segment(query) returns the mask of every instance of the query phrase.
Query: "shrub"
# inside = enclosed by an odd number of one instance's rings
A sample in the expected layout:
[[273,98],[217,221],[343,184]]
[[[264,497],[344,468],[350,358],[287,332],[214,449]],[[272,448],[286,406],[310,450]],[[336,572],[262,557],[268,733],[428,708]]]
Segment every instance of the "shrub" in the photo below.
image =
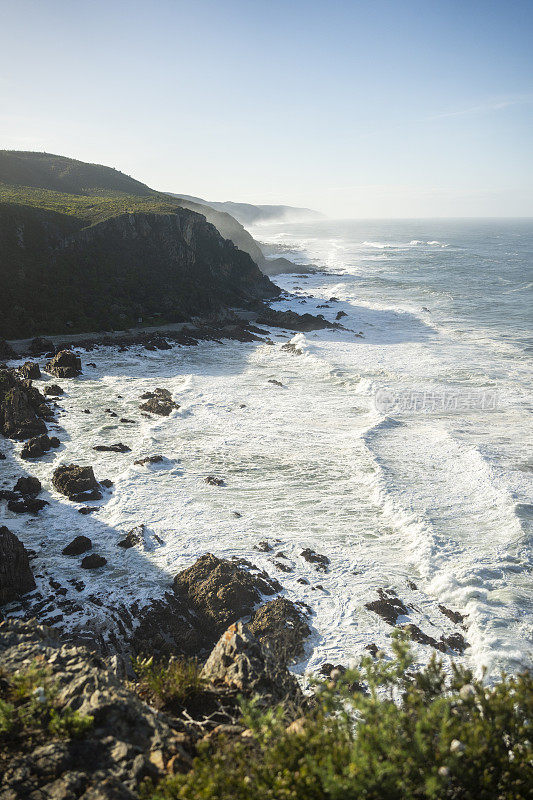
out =
[[183,702],[187,697],[201,690],[203,684],[200,678],[200,669],[196,660],[172,658],[155,662],[153,657],[136,657],[133,661],[133,667],[138,679],[136,690],[142,696],[146,696],[157,706],[166,706],[170,704]]
[[[243,706],[243,722],[248,728],[248,736],[202,744],[189,774],[165,778],[158,787],[146,788],[145,796],[151,800],[333,800],[526,800],[533,784],[532,747],[533,692],[530,674],[502,678],[492,689],[477,681],[469,670],[455,666],[448,678],[436,657],[420,672],[411,672],[411,659],[406,641],[397,636],[394,645],[394,660],[364,658],[361,668],[317,686],[315,707],[290,725],[281,707],[263,713],[254,702]],[[367,687],[366,693],[354,688],[361,683]]]

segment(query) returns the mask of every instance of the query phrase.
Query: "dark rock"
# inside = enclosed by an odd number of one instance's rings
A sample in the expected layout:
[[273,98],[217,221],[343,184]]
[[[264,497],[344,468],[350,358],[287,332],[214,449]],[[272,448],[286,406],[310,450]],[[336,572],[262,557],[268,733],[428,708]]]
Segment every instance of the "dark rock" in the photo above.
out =
[[290,573],[294,571],[294,567],[284,563],[280,561],[273,561],[274,566],[279,570],[285,573]]
[[210,475],[205,478],[205,482],[210,485],[215,486],[224,486],[226,485],[223,479],[215,477]]
[[342,318],[347,316],[347,313],[343,311],[339,311],[336,315],[336,319],[337,321],[341,319]]
[[67,555],[78,555],[84,553],[92,548],[92,543],[89,537],[83,536],[77,536],[62,550],[62,554]]
[[71,351],[67,350],[62,350],[50,361],[47,363],[46,368],[49,373],[61,378],[70,378],[79,376],[82,371],[80,358]]
[[103,566],[107,563],[107,559],[95,553],[90,555],[83,558],[81,563],[81,567],[85,569],[95,569]]
[[97,445],[93,447],[93,450],[98,451],[105,451],[122,453],[131,452],[131,448],[119,442],[115,444],[109,445]]
[[226,689],[247,696],[257,696],[268,703],[283,701],[300,704],[303,698],[297,682],[284,665],[280,664],[261,644],[242,623],[238,622],[230,626],[223,634],[202,669],[201,676],[205,681],[217,687]]
[[41,457],[52,448],[58,447],[61,443],[57,437],[50,437],[46,434],[40,434],[42,435],[30,439],[25,443],[21,451],[21,458],[27,460]]
[[269,308],[262,311],[257,320],[257,324],[261,324],[274,327],[284,328],[295,331],[307,332],[327,328],[337,328],[339,324],[329,322],[321,316],[315,316],[307,313],[302,315],[290,310],[284,311],[279,311]]
[[112,480],[108,479],[104,479],[100,482],[101,486],[102,486],[109,489],[110,488],[114,485]]
[[413,581],[409,580],[407,580],[407,584],[410,589],[413,590],[417,590],[418,587],[417,586]]
[[441,612],[444,615],[449,619],[456,624],[461,624],[464,622],[465,616],[459,612],[449,609],[440,603],[438,607]]
[[469,645],[465,638],[463,637],[461,633],[454,633],[448,636],[441,636],[441,642],[448,647],[458,652],[462,653]]
[[74,501],[81,501],[91,499],[101,499],[102,496],[93,472],[93,468],[89,466],[82,467],[74,464],[60,466],[54,471],[52,482],[57,491]]
[[136,465],[142,465],[160,463],[164,461],[163,455],[153,455],[141,459],[135,460],[134,463]]
[[118,414],[112,410],[108,408],[106,410],[105,408],[105,413],[109,414],[112,417],[118,417]]
[[302,655],[304,651],[303,646],[305,639],[312,633],[301,610],[292,602],[285,598],[279,597],[263,605],[253,612],[248,627],[253,634],[263,645],[267,645],[277,660],[283,663],[287,663]]
[[217,558],[208,552],[196,561],[193,565],[176,576],[173,583],[175,593],[186,599],[197,613],[206,629],[214,631],[216,636],[232,622],[251,614],[262,594],[271,595],[282,589],[277,581],[272,581],[266,573],[260,571],[255,574],[229,561]]
[[418,643],[430,646],[443,652],[446,652],[446,646],[443,642],[439,641],[425,633],[415,624],[409,624],[401,627],[403,627],[407,632],[412,640]]
[[40,369],[38,364],[34,362],[28,361],[21,365],[17,370],[20,375],[25,379],[41,379],[41,374]]
[[32,590],[36,587],[30,566],[27,552],[20,540],[5,526],[0,526],[0,605],[7,603]]
[[254,549],[259,551],[262,552],[271,552],[273,549],[271,545],[266,540],[262,540],[256,545],[254,545]]
[[283,383],[278,380],[274,379],[269,379],[268,382],[274,385],[281,387],[283,387]]
[[139,406],[141,410],[151,413],[163,416],[168,416],[173,410],[178,409],[180,406],[172,400],[171,393],[165,389],[157,388],[152,392],[148,392],[142,395],[141,399],[147,400]]
[[60,386],[56,384],[51,384],[44,387],[44,394],[51,397],[58,397],[64,394],[64,390]]
[[18,356],[13,349],[5,339],[0,339],[0,359],[3,361],[14,359]]
[[135,420],[130,419],[126,418],[120,418],[120,422],[126,424],[135,424]]
[[83,506],[85,507],[78,508],[78,513],[82,515],[88,515],[97,511],[98,511],[98,507],[96,506],[91,507],[87,506]]
[[379,649],[375,643],[369,643],[371,644],[365,646],[365,650],[369,651],[371,656],[375,658],[378,654],[380,652]]
[[0,431],[4,436],[14,439],[24,439],[46,433],[46,425],[38,412],[45,400],[39,391],[31,385],[30,381],[22,380],[11,370],[0,370]]
[[127,549],[131,548],[143,542],[145,526],[141,524],[130,530],[125,537],[118,542],[118,546]]
[[88,362],[87,365],[89,367],[96,368],[96,363],[92,362]]
[[9,500],[7,506],[9,510],[15,513],[29,513],[33,514],[38,512],[48,505],[50,504],[46,501],[30,497],[26,497],[21,500]]
[[40,493],[42,486],[38,478],[31,476],[26,477],[20,477],[17,482],[13,490],[25,496],[36,497]]
[[378,594],[380,599],[365,604],[365,608],[376,613],[384,619],[389,625],[394,625],[400,615],[408,615],[409,611],[400,599],[385,593],[382,589],[378,589]]
[[6,455],[2,452],[0,450],[0,460],[6,460]]
[[36,337],[31,341],[29,348],[29,352],[34,355],[40,355],[50,353],[55,351],[54,345],[52,341],[41,337]]
[[330,560],[327,556],[319,554],[309,548],[305,548],[300,554],[307,562],[315,564],[316,570],[320,572],[328,572],[328,565],[330,564]]

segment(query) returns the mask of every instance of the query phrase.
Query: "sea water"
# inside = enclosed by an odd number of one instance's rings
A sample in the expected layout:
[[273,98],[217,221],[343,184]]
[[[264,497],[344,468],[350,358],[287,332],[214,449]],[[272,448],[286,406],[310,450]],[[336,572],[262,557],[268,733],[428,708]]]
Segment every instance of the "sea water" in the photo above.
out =
[[[46,592],[51,577],[60,581],[77,610],[67,609],[59,625],[94,626],[107,606],[161,595],[173,575],[205,552],[251,560],[279,580],[287,597],[310,606],[312,633],[297,671],[314,671],[323,661],[348,664],[359,658],[371,642],[389,653],[392,627],[365,606],[381,589],[394,590],[411,612],[397,622],[413,622],[434,639],[460,630],[471,646],[457,659],[495,676],[502,668],[513,672],[531,664],[532,583],[531,574],[532,497],[531,396],[533,223],[525,220],[329,221],[262,226],[251,230],[271,256],[283,255],[300,264],[314,263],[320,272],[278,276],[275,280],[286,293],[272,307],[320,314],[344,327],[298,334],[273,328],[263,342],[206,342],[164,351],[100,349],[82,358],[97,363],[76,380],[66,381],[59,416],[61,448],[30,466],[55,501],[34,520],[8,514],[6,523],[36,555],[33,562],[40,593]],[[53,469],[60,463],[93,464],[97,478],[111,478],[115,485],[97,513],[85,518],[50,486]],[[60,555],[65,543],[84,533],[109,563],[79,590],[79,560]],[[142,416],[139,395],[157,386],[169,389],[181,407],[168,418]],[[144,544],[127,552],[116,546],[120,536],[141,522],[147,527]],[[4,486],[29,466],[15,454],[0,464]],[[327,572],[320,572],[300,554],[307,547],[331,559]],[[95,452],[92,446],[120,441],[133,448],[128,454]],[[157,453],[166,457],[159,465],[137,466],[133,460]],[[447,619],[439,605],[464,614],[464,628]],[[433,651],[426,645],[414,645],[417,662],[424,663]],[[225,487],[205,484],[207,474],[224,479]],[[265,539],[272,548],[268,553],[255,548]]]

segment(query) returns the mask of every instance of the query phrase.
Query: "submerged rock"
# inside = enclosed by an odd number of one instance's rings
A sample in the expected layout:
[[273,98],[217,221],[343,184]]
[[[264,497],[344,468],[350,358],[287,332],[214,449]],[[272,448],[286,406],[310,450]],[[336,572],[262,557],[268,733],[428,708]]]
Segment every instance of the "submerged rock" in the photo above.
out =
[[76,355],[71,351],[67,350],[62,350],[51,360],[47,363],[46,368],[49,373],[61,378],[70,378],[79,376],[82,372],[80,357]]
[[62,550],[62,554],[67,555],[78,555],[84,553],[92,548],[92,544],[91,539],[85,536],[77,536]]
[[300,554],[307,562],[315,564],[316,570],[322,572],[328,572],[328,565],[330,564],[330,560],[327,556],[316,553],[315,551],[309,548],[305,548]]
[[402,601],[393,594],[387,594],[381,589],[378,590],[379,599],[365,604],[365,608],[376,613],[390,625],[394,625],[400,615],[409,615],[409,610]]
[[146,401],[139,406],[140,409],[147,412],[163,416],[168,416],[174,410],[180,408],[179,404],[175,403],[172,399],[170,391],[166,389],[157,388],[152,392],[147,392],[140,397]]
[[124,538],[117,543],[118,546],[127,549],[131,548],[143,542],[145,526],[141,524],[130,530]]
[[29,563],[28,555],[24,546],[16,536],[6,526],[0,526],[0,605],[7,603],[34,589],[36,585]]
[[52,482],[57,491],[74,501],[80,501],[92,499],[101,499],[102,495],[95,477],[92,466],[82,466],[72,464],[59,466],[54,472]]
[[93,447],[93,450],[106,452],[105,451],[121,453],[131,452],[131,448],[124,444],[120,442],[115,444],[109,445],[97,445]]
[[210,475],[205,478],[205,483],[206,483],[213,486],[225,486],[225,481],[222,479],[215,476]]
[[146,457],[134,461],[134,464],[143,466],[147,464],[151,464],[160,463],[164,461],[163,455],[153,455]]

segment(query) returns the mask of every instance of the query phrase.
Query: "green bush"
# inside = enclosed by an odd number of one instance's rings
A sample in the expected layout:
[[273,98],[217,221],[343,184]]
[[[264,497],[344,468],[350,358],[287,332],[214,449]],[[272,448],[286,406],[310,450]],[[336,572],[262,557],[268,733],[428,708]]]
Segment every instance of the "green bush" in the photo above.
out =
[[26,670],[13,675],[0,677],[1,686],[0,707],[0,744],[8,744],[14,745],[22,738],[27,741],[36,738],[46,738],[50,735],[59,738],[82,737],[92,726],[94,719],[90,716],[82,716],[78,713],[67,708],[59,708],[57,701],[57,688],[47,669],[33,666]]
[[[533,693],[531,676],[503,677],[494,687],[487,687],[468,670],[455,666],[449,678],[436,657],[420,672],[411,672],[411,659],[406,642],[398,636],[394,643],[394,660],[364,658],[361,668],[317,686],[315,707],[290,725],[281,707],[262,713],[254,702],[243,706],[243,719],[248,735],[202,744],[189,774],[165,778],[158,787],[146,788],[145,797],[155,800],[357,800],[527,800],[533,787],[532,746]],[[361,683],[368,687],[366,694],[354,688]]]
[[181,703],[189,696],[201,690],[203,683],[200,677],[200,669],[196,660],[172,658],[155,662],[153,657],[146,658],[138,656],[132,662],[134,671],[138,679],[135,689],[140,695],[147,698],[155,705],[161,707],[176,703]]

